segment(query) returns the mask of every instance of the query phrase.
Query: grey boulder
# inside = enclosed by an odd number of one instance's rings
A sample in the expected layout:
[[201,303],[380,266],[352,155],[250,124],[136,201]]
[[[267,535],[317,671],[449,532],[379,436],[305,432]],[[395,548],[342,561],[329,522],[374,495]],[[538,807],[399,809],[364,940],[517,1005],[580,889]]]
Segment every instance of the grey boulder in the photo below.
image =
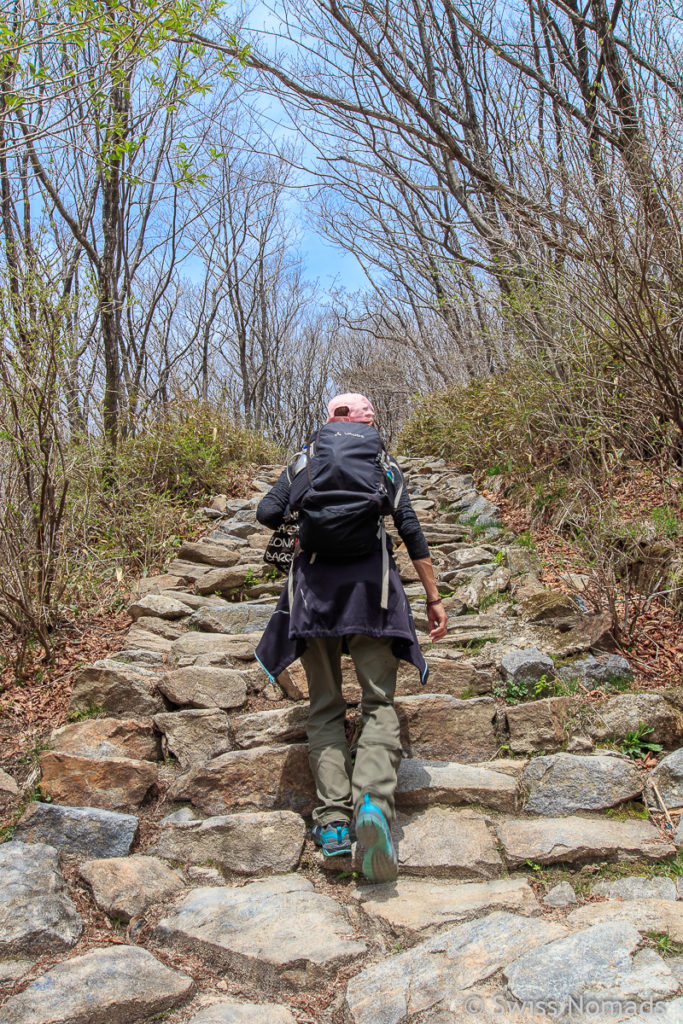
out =
[[15,837],[29,843],[46,843],[64,853],[84,858],[94,858],[127,856],[138,832],[138,817],[91,807],[74,807],[34,802],[28,806],[15,831]]
[[68,894],[65,882],[59,870],[58,852],[50,846],[25,844],[19,841],[11,841],[0,846],[0,956],[36,955],[68,951],[78,940],[82,931],[82,922]]
[[192,978],[168,968],[146,950],[139,947],[121,945],[97,949],[60,963],[33,982],[21,993],[10,998],[2,1007],[2,1024],[126,1024],[164,1012],[192,995],[195,986]]
[[521,781],[528,794],[525,804],[525,810],[532,813],[551,816],[606,809],[639,796],[643,790],[643,782],[641,774],[630,759],[622,755],[607,753],[597,753],[583,756],[562,752],[532,759],[523,773]]

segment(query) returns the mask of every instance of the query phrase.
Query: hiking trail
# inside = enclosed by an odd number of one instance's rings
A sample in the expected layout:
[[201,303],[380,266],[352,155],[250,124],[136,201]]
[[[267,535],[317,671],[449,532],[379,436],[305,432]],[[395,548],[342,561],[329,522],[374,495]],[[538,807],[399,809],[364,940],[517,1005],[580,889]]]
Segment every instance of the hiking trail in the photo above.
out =
[[[448,637],[429,644],[424,594],[404,548],[395,553],[431,672],[425,689],[412,666],[400,665],[396,701],[404,751],[396,794],[399,879],[382,887],[365,884],[354,857],[324,860],[310,840],[306,821],[316,800],[305,744],[307,680],[298,662],[273,683],[254,661],[254,650],[284,582],[270,578],[261,557],[269,535],[255,522],[255,506],[280,473],[279,466],[260,469],[250,499],[228,500],[207,537],[184,544],[164,575],[145,578],[129,610],[132,622],[122,651],[77,672],[71,693],[71,723],[55,730],[40,757],[42,801],[30,804],[0,855],[0,1024],[131,1024],[160,1016],[169,1024],[445,1024],[580,1021],[680,1024],[683,1012],[683,869],[677,855],[683,836],[676,809],[683,805],[683,696],[679,689],[633,692],[629,662],[605,649],[609,618],[588,613],[581,599],[543,588],[535,555],[501,527],[495,506],[441,460],[402,459],[413,504],[423,526],[449,616]],[[359,689],[350,659],[343,659],[349,735],[359,720]],[[621,751],[646,753],[646,742],[661,744],[666,755],[654,769]]]

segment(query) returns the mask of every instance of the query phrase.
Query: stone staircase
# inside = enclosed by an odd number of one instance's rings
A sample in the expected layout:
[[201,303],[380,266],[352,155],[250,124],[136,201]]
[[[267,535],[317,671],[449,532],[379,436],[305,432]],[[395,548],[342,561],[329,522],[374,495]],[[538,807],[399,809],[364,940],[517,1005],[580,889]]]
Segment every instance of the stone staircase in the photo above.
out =
[[[496,507],[442,462],[405,461],[408,484],[425,531],[450,614],[448,638],[434,645],[421,634],[431,671],[427,693],[409,665],[400,669],[396,701],[404,750],[397,791],[400,878],[392,885],[367,885],[359,874],[357,856],[324,861],[308,837],[307,823],[315,798],[305,742],[307,681],[299,663],[273,683],[255,663],[253,651],[283,584],[269,577],[261,557],[267,537],[255,521],[255,506],[280,470],[261,469],[252,499],[227,501],[208,537],[184,544],[164,575],[145,579],[130,610],[132,622],[123,651],[76,673],[71,696],[72,722],[54,731],[40,757],[42,801],[28,805],[0,859],[0,1024],[121,1024],[153,1018],[195,1024],[405,1024],[519,1021],[683,1021],[683,864],[677,856],[683,833],[675,818],[683,800],[683,699],[678,691],[627,691],[632,674],[626,660],[603,651],[607,622],[567,596],[543,590],[534,555],[501,530]],[[651,771],[618,750],[635,735],[670,752]],[[427,629],[423,595],[406,553],[395,555],[421,631]],[[350,660],[343,671],[351,734],[359,719],[360,692]]]

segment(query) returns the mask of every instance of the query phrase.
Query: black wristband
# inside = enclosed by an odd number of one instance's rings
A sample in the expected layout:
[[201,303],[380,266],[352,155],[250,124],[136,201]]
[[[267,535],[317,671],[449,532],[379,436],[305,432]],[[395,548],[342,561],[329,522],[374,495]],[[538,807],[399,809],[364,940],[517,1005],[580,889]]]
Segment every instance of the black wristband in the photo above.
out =
[[431,600],[426,601],[426,606],[429,607],[437,604],[442,603],[442,599],[440,596],[439,598]]

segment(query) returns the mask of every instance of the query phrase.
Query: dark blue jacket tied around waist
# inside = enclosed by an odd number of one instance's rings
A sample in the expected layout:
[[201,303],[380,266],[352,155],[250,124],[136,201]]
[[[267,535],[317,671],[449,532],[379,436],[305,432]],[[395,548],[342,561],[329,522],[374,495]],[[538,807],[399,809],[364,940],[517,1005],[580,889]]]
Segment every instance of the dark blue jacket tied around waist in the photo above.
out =
[[[345,636],[358,633],[378,637],[393,637],[392,649],[395,656],[410,663],[418,669],[423,684],[427,681],[429,670],[418,643],[410,607],[393,558],[389,557],[389,597],[387,609],[381,609],[382,559],[381,549],[364,558],[347,563],[312,561],[302,552],[294,560],[292,586],[285,585],[275,610],[256,650],[256,658],[270,677],[276,677],[304,652],[307,638]],[[294,598],[290,608],[290,591]]]

